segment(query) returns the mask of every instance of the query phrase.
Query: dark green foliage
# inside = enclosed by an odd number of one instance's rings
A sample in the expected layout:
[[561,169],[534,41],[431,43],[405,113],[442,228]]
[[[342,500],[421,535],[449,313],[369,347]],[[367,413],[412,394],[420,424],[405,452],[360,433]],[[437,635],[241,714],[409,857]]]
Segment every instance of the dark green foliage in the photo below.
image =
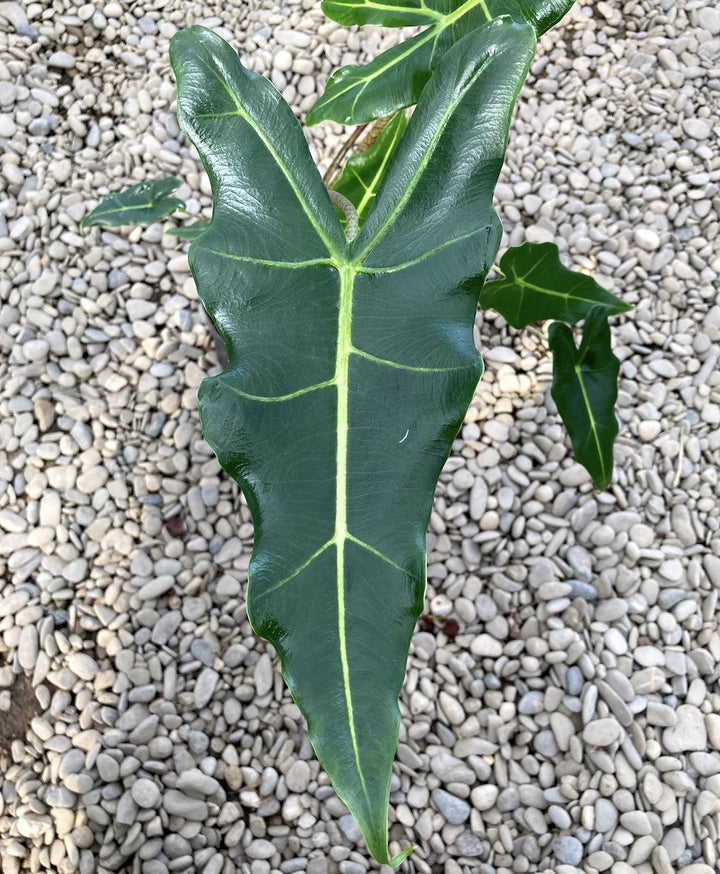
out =
[[552,243],[527,243],[508,249],[502,257],[499,266],[505,278],[486,282],[478,301],[483,309],[496,309],[514,328],[523,328],[532,323],[554,319],[574,324],[586,317],[593,306],[601,306],[609,315],[627,312],[631,307],[599,285],[593,278],[565,267],[561,264],[557,246]]
[[610,484],[613,465],[612,450],[618,427],[613,408],[617,398],[617,381],[620,361],[612,353],[607,311],[601,307],[591,309],[585,322],[580,347],[576,348],[571,329],[566,325],[556,322],[550,326],[549,341],[553,356],[553,383],[551,393],[569,433],[577,460],[589,471],[597,488],[604,489]]
[[166,177],[150,182],[143,182],[121,192],[106,197],[81,223],[81,228],[84,230],[96,225],[116,227],[126,225],[148,225],[165,218],[177,211],[185,208],[184,202],[169,195],[183,184],[177,177]]

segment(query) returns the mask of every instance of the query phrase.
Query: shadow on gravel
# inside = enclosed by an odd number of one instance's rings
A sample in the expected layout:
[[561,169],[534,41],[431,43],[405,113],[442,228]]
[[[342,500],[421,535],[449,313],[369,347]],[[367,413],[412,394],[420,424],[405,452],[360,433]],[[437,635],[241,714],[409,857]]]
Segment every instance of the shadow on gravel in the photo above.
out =
[[23,674],[15,676],[15,682],[9,689],[11,701],[10,710],[0,713],[0,756],[6,755],[10,758],[10,749],[13,739],[24,739],[32,719],[40,713],[40,705],[35,695],[30,680]]

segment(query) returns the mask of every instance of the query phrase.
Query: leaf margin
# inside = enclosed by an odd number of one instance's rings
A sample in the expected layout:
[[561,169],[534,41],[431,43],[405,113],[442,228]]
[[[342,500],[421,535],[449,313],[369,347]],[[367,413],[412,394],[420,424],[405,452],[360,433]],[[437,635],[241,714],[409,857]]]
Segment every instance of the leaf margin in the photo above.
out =
[[[376,211],[379,216],[380,227],[369,241],[368,236],[368,232],[365,233],[364,239],[358,239],[363,236],[362,233],[351,243],[344,242],[342,246],[336,244],[328,248],[323,258],[312,262],[308,262],[304,265],[286,262],[282,266],[288,267],[297,266],[305,266],[310,263],[321,264],[334,267],[336,271],[340,272],[343,268],[351,268],[351,272],[357,271],[360,261],[364,261],[369,252],[374,252],[378,239],[383,239],[388,228],[388,219],[392,224],[396,218],[398,213],[402,211],[405,201],[399,206],[398,210],[391,209],[390,214],[383,217],[383,208],[387,214],[388,206],[388,198],[390,198],[390,205],[392,205],[392,195],[386,193],[384,206],[378,210],[378,202],[377,199],[369,215],[370,219]],[[220,204],[218,195],[221,185],[211,167],[208,166],[207,157],[203,155],[203,150],[196,140],[189,125],[185,124],[187,120],[185,117],[182,102],[182,88],[181,81],[183,73],[175,62],[172,53],[173,50],[171,46],[171,56],[178,80],[179,87],[178,108],[178,115],[181,121],[184,131],[190,140],[195,143],[208,172],[215,197],[215,203],[213,213],[213,222],[220,211]],[[502,136],[497,139],[497,145],[502,138],[502,151],[503,155],[507,139],[507,132],[509,125],[509,119],[510,111],[519,91],[530,63],[531,59],[534,54],[535,42],[534,34],[532,34],[532,42],[530,42],[531,28],[522,26],[523,38],[527,43],[524,50],[523,59],[524,68],[522,78],[518,81],[517,86],[513,85],[513,92],[512,101],[507,111],[507,120],[502,115],[499,124]],[[489,263],[484,263],[474,269],[479,272],[486,272],[489,268],[499,243],[499,222],[492,206],[491,197],[488,197],[488,220],[493,226],[476,228],[476,232],[481,230],[486,233],[487,239],[492,241],[493,245],[493,251]],[[370,841],[366,832],[366,839],[371,850],[378,860],[395,865],[399,864],[408,854],[411,850],[406,850],[397,856],[393,860],[388,859],[387,848],[387,802],[385,803],[383,811],[383,825],[384,845],[381,849],[376,839]],[[193,242],[190,247],[190,266],[197,283],[200,291],[202,285],[199,279],[198,268],[199,270],[197,257],[203,247],[209,245],[208,240],[208,235],[204,234],[201,237]],[[342,232],[339,221],[335,214],[326,191],[325,192],[323,187],[323,196],[314,198],[319,202],[322,201],[323,205],[325,220],[330,221],[328,214],[328,210],[332,210],[332,232],[329,234],[322,234],[325,239],[335,236],[336,230],[340,235]],[[228,116],[240,115],[240,103],[230,94],[231,100],[228,106],[228,111],[223,114]],[[348,806],[362,825],[363,818],[359,817],[355,809],[355,805],[338,789],[338,793],[343,797]],[[307,560],[306,564],[325,550],[337,540],[334,539],[327,542],[322,546]],[[232,475],[238,480],[242,475],[237,468],[231,469],[226,465],[224,465],[228,471]],[[424,158],[418,154],[418,166],[413,172],[420,173],[424,168],[423,162]],[[510,26],[515,27],[520,27],[519,25],[513,24],[508,20],[506,23],[502,22],[497,23],[497,30]],[[286,666],[283,666],[283,673],[290,688],[293,689],[293,684],[292,679],[288,674],[286,670]],[[386,780],[386,802],[390,787],[391,771],[388,769]],[[253,77],[265,83],[268,81],[259,76],[248,71],[244,71],[244,76],[246,73],[247,78]],[[474,295],[474,301],[476,302],[479,287],[465,289],[463,286],[463,291],[471,291]],[[239,60],[234,52],[227,46],[228,51],[232,54],[233,63],[239,65]],[[397,696],[395,693],[395,712],[397,712],[397,731],[399,731],[399,711],[397,708]],[[303,389],[287,396],[288,399],[304,393],[307,390]],[[381,192],[386,188],[385,184],[391,172],[392,163],[384,180],[384,187],[381,185]],[[421,371],[427,368],[417,367],[405,367],[405,365],[401,365],[404,369]],[[358,542],[356,538],[352,534],[349,530],[345,539]],[[263,93],[271,94],[267,89],[273,87],[268,83],[258,86],[267,90]],[[256,396],[255,400],[284,400],[285,398],[278,397],[274,398],[257,398]],[[325,765],[324,756],[316,747],[316,751],[321,762]],[[344,366],[348,363],[344,360],[349,356],[343,353],[339,359]],[[252,260],[257,264],[268,264],[269,262],[258,259],[246,259]],[[178,37],[183,33],[182,31],[173,38],[173,45],[178,46]],[[347,307],[350,303],[347,295],[345,295],[344,303],[340,305]],[[248,501],[254,514],[252,496],[248,495]],[[479,359],[477,352],[473,346],[474,361]],[[314,168],[318,182],[322,184],[316,168]],[[397,733],[395,739],[393,746],[393,754],[397,744]],[[462,51],[467,51],[471,48],[469,42]],[[398,570],[402,570],[406,577],[409,573],[398,566]],[[338,435],[338,447],[342,442],[342,437]],[[347,329],[344,332],[340,331],[341,336],[347,336]],[[417,609],[418,611],[422,608],[422,603],[418,603]],[[404,269],[404,265],[396,265],[398,269]],[[255,131],[262,140],[261,131]],[[404,676],[404,658],[401,672]],[[386,268],[389,273],[396,267]],[[447,451],[450,452],[450,441],[448,441]],[[499,170],[501,159],[497,163],[497,169]],[[219,457],[221,453],[213,446]],[[303,133],[297,127],[301,138]],[[218,328],[220,328],[222,334],[222,325],[218,324]],[[457,428],[452,428],[453,435]],[[443,124],[447,122],[448,113]],[[230,367],[232,368],[233,364],[231,355],[231,363]],[[430,513],[430,507],[428,507],[428,518]],[[460,240],[453,240],[452,243],[456,243]],[[254,627],[257,629],[257,624],[253,622]],[[263,636],[268,637],[264,632],[261,632]],[[473,66],[473,74],[477,72]],[[472,391],[468,397],[468,403],[472,393]],[[296,125],[297,123],[293,116],[293,121]],[[493,216],[496,222],[491,222]],[[209,312],[212,314],[211,308],[208,307]],[[212,445],[210,438],[206,437],[211,444]],[[412,634],[412,627],[408,633]],[[208,118],[217,116],[204,116]],[[204,385],[209,381],[207,380],[202,384]],[[471,338],[471,332],[467,335]],[[372,359],[374,356],[366,356]],[[473,364],[473,368],[479,365]],[[312,388],[317,388],[321,386],[315,386]],[[423,578],[423,589],[424,587],[424,576]],[[291,113],[288,107],[287,112]],[[309,211],[306,212],[309,218]],[[202,392],[203,388],[202,385],[200,391]],[[397,176],[399,171],[395,171]],[[223,335],[225,340],[227,335]],[[249,618],[253,619],[252,614]],[[212,33],[210,30],[206,33]],[[397,159],[394,164],[397,165]],[[372,273],[372,270],[366,272]],[[250,584],[252,588],[252,579]],[[211,234],[212,230],[207,233]],[[432,495],[429,496],[431,501]],[[460,48],[458,45],[458,52]],[[235,108],[232,107],[234,103]]]

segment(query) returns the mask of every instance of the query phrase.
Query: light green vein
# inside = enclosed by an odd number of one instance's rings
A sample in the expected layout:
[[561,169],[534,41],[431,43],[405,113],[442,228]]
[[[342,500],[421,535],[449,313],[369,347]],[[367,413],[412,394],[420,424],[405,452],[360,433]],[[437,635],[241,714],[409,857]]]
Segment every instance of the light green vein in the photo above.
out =
[[336,101],[358,86],[358,82],[362,82],[357,95],[353,101],[351,114],[355,112],[356,105],[364,92],[375,78],[387,75],[386,71],[404,61],[428,42],[437,42],[443,32],[478,5],[489,22],[493,18],[483,0],[469,0],[449,15],[440,17],[437,24],[430,26],[415,43],[410,41],[406,50],[393,57],[392,61],[381,66],[371,74],[366,75],[361,79],[349,80],[347,87],[334,93],[328,103],[329,104]]
[[[147,203],[134,204],[125,206],[119,206],[109,207],[101,212],[97,212],[94,217],[100,217],[117,212],[122,212],[126,211],[147,209],[162,205],[165,198],[163,197],[156,201],[152,201]],[[175,200],[179,203],[183,203],[177,198],[171,198],[171,200]],[[176,211],[178,211],[184,207],[184,203],[183,206],[176,207]],[[168,207],[171,203],[167,203]]]
[[358,273],[369,274],[384,274],[398,272],[421,263],[450,246],[466,240],[475,235],[483,232],[488,233],[490,229],[488,226],[482,226],[457,237],[450,239],[433,249],[414,259],[394,265],[374,267],[367,267],[363,266],[358,269]]
[[[548,252],[543,254],[532,263],[525,273],[506,274],[506,279],[499,282],[508,283],[514,283],[522,289],[529,289],[548,296],[560,298],[566,300],[574,300],[591,304],[597,304],[591,291],[585,292],[588,296],[583,296],[583,288],[593,279],[581,273],[568,290],[564,292],[538,285],[527,279],[533,274],[538,273],[545,262],[554,260],[552,253]],[[561,265],[560,270],[564,276],[576,272],[568,270]],[[524,292],[521,290],[521,303],[524,298]],[[511,264],[508,269],[513,270],[515,266]],[[598,305],[609,306],[603,303]]]
[[402,573],[403,575],[408,576],[407,571],[383,553],[364,541],[348,533],[347,539],[374,555]]
[[[527,281],[523,278],[518,277],[514,281],[522,290],[527,289],[535,291],[547,296],[570,300],[570,299],[588,303],[594,302],[592,297],[585,297],[577,293],[577,287],[573,288],[566,292],[557,291],[539,286]],[[524,295],[523,290],[520,295]],[[500,280],[504,282],[508,280]]]
[[225,112],[199,113],[194,113],[193,118],[197,119],[214,120],[225,118],[231,118],[238,117],[239,114],[237,110],[232,110]]
[[384,175],[388,163],[398,140],[397,134],[390,143],[388,143],[381,162],[377,169],[375,174],[369,185],[365,185],[361,179],[360,182],[364,189],[363,197],[357,207],[357,211],[359,215],[363,215],[368,202],[375,196],[380,183]]
[[354,715],[346,632],[345,591],[345,542],[348,537],[347,522],[347,499],[349,408],[349,362],[352,349],[352,299],[355,276],[355,270],[350,266],[341,267],[340,306],[335,379],[337,391],[336,482],[336,521],[334,538],[337,551],[337,597],[339,648],[344,692],[350,734],[356,768],[368,805],[372,807],[362,768]]
[[327,542],[314,553],[301,565],[295,569],[292,573],[285,578],[259,594],[257,597],[265,597],[283,587],[295,578],[308,567],[328,549],[335,544],[334,538]]
[[350,351],[351,353],[380,365],[387,366],[396,369],[413,372],[428,373],[441,373],[458,371],[467,369],[476,365],[472,364],[462,365],[443,368],[411,366],[399,363],[391,360],[378,357],[357,348],[353,346]]
[[[260,396],[244,392],[225,380],[221,378],[221,384],[235,394],[247,400],[263,403],[267,403],[284,402],[327,387],[331,386],[335,384],[335,378],[303,388],[289,394],[278,396]],[[228,374],[226,370],[223,375]]]
[[201,250],[219,257],[244,263],[248,263],[260,266],[293,269],[315,266],[328,266],[338,268],[335,260],[322,258],[299,262],[286,262],[255,258],[248,256],[237,255],[208,248],[207,246],[200,246]]
[[420,15],[424,17],[441,21],[444,19],[443,14],[429,7],[423,2],[416,6],[405,6],[397,4],[374,3],[369,0],[365,0],[361,3],[351,2],[342,2],[342,0],[333,0],[332,6],[343,7],[350,11],[361,10],[367,8],[396,13],[409,15],[414,18]]
[[598,458],[602,471],[604,480],[608,479],[600,438],[597,429],[597,423],[592,408],[584,383],[581,365],[575,365],[574,369],[576,374],[589,420]]

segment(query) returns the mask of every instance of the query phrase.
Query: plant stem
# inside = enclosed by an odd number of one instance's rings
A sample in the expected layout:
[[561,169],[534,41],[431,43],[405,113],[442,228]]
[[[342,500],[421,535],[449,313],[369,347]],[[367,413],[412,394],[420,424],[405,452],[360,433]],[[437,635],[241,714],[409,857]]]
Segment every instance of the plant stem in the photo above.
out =
[[547,336],[543,332],[532,325],[527,325],[525,329],[536,335],[543,343],[548,344]]
[[359,138],[368,125],[367,123],[357,127],[349,137],[338,152],[333,159],[324,176],[323,181],[327,188],[330,188],[332,183],[336,181],[333,176],[340,163]]
[[346,222],[345,232],[348,240],[353,240],[358,233],[359,225],[358,215],[354,206],[350,200],[336,191],[328,189],[331,201],[337,207],[344,213]]
[[493,17],[490,13],[487,6],[484,1],[485,0],[480,0],[479,4],[482,10],[488,21],[491,21]]

